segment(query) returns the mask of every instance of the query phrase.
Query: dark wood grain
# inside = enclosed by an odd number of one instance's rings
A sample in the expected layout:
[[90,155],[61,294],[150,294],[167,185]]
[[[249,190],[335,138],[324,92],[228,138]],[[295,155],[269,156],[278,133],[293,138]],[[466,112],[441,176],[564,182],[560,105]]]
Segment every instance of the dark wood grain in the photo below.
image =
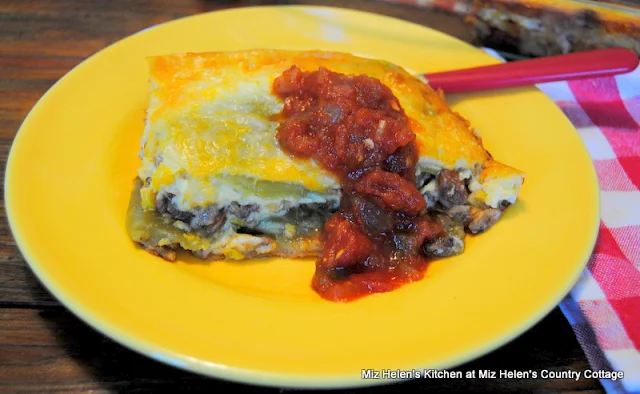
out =
[[[220,391],[225,392],[240,389],[241,385],[202,377],[166,366],[132,352],[99,334],[62,308],[40,309],[0,309],[0,392],[4,388],[24,392],[69,391],[76,392],[99,390],[109,391],[184,390],[203,392]],[[463,372],[482,369],[501,370],[583,370],[588,368],[581,351],[574,346],[573,333],[560,312],[556,310],[537,326],[510,344],[478,360],[457,369]],[[527,392],[558,391],[590,393],[602,392],[597,380],[587,379],[576,380],[558,379],[420,379],[403,383],[364,389],[345,390],[346,393],[359,394],[406,393],[429,390],[436,392],[448,391]],[[254,387],[252,391],[259,393],[275,393],[283,390]]]
[[[37,100],[63,75],[87,57],[114,42],[147,27],[180,17],[223,8],[267,4],[318,4],[344,7],[385,14],[435,28],[467,41],[471,40],[471,29],[456,17],[424,9],[370,0],[296,1],[115,0],[111,1],[76,0],[0,0],[0,163],[3,178],[0,187],[4,188],[4,171],[10,146],[21,123]],[[26,265],[10,233],[3,201],[0,196],[0,392],[109,392],[166,391],[225,392],[239,389],[239,385],[198,376],[160,364],[118,345],[81,322],[50,296]],[[484,369],[539,370],[543,369],[584,370],[588,365],[571,329],[558,309],[540,323],[515,341],[484,357],[460,368],[464,371]],[[399,393],[421,391],[548,392],[603,392],[599,382],[594,380],[494,379],[422,380],[363,390],[347,390],[348,393]],[[253,388],[255,392],[267,393],[284,392],[275,389]]]
[[0,137],[0,160],[2,171],[0,175],[0,192],[2,196],[0,200],[0,307],[9,305],[14,306],[23,306],[56,305],[57,303],[38,281],[27,266],[18,248],[9,228],[4,203],[4,171],[11,142],[10,138]]

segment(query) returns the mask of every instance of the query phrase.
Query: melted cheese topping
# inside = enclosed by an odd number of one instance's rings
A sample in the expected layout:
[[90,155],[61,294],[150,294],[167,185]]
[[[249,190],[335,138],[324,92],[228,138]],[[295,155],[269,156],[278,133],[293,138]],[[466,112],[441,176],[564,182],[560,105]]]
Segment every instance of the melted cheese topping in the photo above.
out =
[[141,189],[142,204],[147,209],[154,209],[157,194],[164,189],[175,195],[173,202],[183,209],[214,203],[223,195],[224,179],[228,175],[299,185],[311,191],[321,192],[339,188],[339,182],[333,175],[312,161],[292,158],[281,150],[275,137],[278,124],[271,119],[282,110],[283,104],[271,91],[273,79],[295,64],[304,71],[315,71],[322,65],[332,71],[347,74],[365,74],[378,79],[392,90],[409,118],[411,126],[416,135],[421,158],[419,164],[426,171],[435,172],[443,168],[472,171],[474,178],[495,179],[514,179],[518,187],[523,178],[519,171],[506,166],[493,176],[490,171],[498,166],[487,165],[492,160],[467,122],[449,109],[443,95],[395,65],[384,61],[360,58],[344,53],[309,51],[253,50],[249,51],[168,55],[150,58],[151,92],[141,152],[142,164],[137,174],[145,183]]
[[235,67],[215,67],[204,62],[205,56],[182,55],[183,56],[151,58],[151,97],[146,126],[142,141],[142,165],[139,171],[140,179],[149,179],[141,191],[145,208],[152,208],[155,204],[155,197],[160,190],[167,188],[179,191],[174,202],[183,209],[214,203],[222,193],[214,188],[216,177],[227,175],[240,175],[268,181],[299,184],[315,192],[339,187],[338,181],[329,173],[311,161],[294,160],[281,150],[275,138],[277,123],[270,119],[281,111],[283,103],[271,94],[271,85],[277,71],[264,69],[251,73],[246,73]]

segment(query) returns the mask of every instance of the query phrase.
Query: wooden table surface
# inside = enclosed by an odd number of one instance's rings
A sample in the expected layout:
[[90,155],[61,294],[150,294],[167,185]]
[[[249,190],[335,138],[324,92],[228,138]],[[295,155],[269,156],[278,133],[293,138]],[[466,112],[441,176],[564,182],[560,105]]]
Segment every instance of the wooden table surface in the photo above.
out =
[[[465,40],[471,40],[470,29],[456,18],[438,12],[365,0],[323,1],[271,1],[137,0],[0,0],[0,157],[3,177],[9,149],[21,122],[38,99],[61,77],[88,56],[116,41],[149,26],[184,16],[218,9],[259,4],[290,3],[336,5],[386,14],[430,26]],[[239,389],[240,385],[203,377],[171,368],[133,352],[98,333],[82,322],[51,297],[30,271],[15,244],[7,224],[4,202],[0,200],[0,374],[0,392],[76,392],[89,391],[106,392],[172,390],[206,391]],[[584,370],[590,367],[569,325],[559,310],[555,309],[551,314],[522,336],[498,350],[464,366],[459,370]],[[383,387],[346,391],[356,393],[395,393],[432,390],[436,391],[538,392],[547,391],[576,392],[604,392],[598,380],[490,379],[431,380],[422,379]],[[252,387],[256,392],[269,393],[283,390]]]

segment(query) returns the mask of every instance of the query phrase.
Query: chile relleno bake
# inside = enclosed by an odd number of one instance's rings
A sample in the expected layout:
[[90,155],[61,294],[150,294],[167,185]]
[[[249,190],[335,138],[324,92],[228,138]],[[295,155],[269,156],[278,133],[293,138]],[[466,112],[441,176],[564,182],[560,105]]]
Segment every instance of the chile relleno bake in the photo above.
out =
[[448,107],[443,95],[399,67],[385,61],[361,58],[345,53],[313,51],[254,50],[233,52],[177,54],[150,58],[150,96],[140,155],[142,161],[131,199],[127,221],[129,236],[148,251],[173,262],[178,249],[188,250],[201,260],[244,259],[273,256],[318,258],[312,286],[324,298],[344,302],[371,293],[388,291],[422,277],[428,259],[462,254],[466,233],[479,234],[497,222],[506,208],[515,202],[525,174],[493,159],[470,124]]
[[469,23],[471,28],[466,34],[473,36],[476,45],[488,47],[526,56],[545,56],[611,47],[621,47],[630,49],[640,56],[640,0],[428,0],[383,0],[392,3],[399,3],[411,5],[417,8],[434,9],[442,12],[445,17],[458,19],[458,34],[463,34],[460,29],[465,21]]
[[[640,56],[640,2],[636,0],[617,1],[545,0],[475,0],[468,16],[474,27],[474,33],[478,41],[487,46],[532,56],[545,56],[611,47],[621,47],[630,49]],[[616,3],[627,3],[633,7]]]

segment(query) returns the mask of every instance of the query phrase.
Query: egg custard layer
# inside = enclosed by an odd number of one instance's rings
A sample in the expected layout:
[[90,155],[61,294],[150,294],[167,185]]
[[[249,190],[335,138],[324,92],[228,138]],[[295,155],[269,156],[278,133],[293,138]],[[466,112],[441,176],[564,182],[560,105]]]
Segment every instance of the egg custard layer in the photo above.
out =
[[284,106],[283,100],[273,93],[273,80],[294,65],[305,71],[314,71],[322,67],[339,74],[371,76],[389,87],[407,116],[419,150],[416,181],[430,211],[442,221],[448,235],[428,252],[435,256],[447,256],[463,252],[465,233],[482,233],[498,221],[504,209],[515,202],[525,176],[522,172],[495,161],[482,146],[482,141],[466,120],[450,110],[441,92],[437,92],[399,67],[385,61],[361,58],[345,53],[314,51],[252,50],[248,51],[177,54],[150,58],[150,95],[140,153],[141,163],[130,203],[127,223],[130,237],[150,252],[169,260],[176,260],[175,250],[180,248],[206,259],[242,259],[271,256],[297,257],[318,255],[322,250],[321,226],[339,208],[341,195],[340,181],[331,173],[310,159],[295,158],[280,148],[276,135],[279,125],[277,118]]

